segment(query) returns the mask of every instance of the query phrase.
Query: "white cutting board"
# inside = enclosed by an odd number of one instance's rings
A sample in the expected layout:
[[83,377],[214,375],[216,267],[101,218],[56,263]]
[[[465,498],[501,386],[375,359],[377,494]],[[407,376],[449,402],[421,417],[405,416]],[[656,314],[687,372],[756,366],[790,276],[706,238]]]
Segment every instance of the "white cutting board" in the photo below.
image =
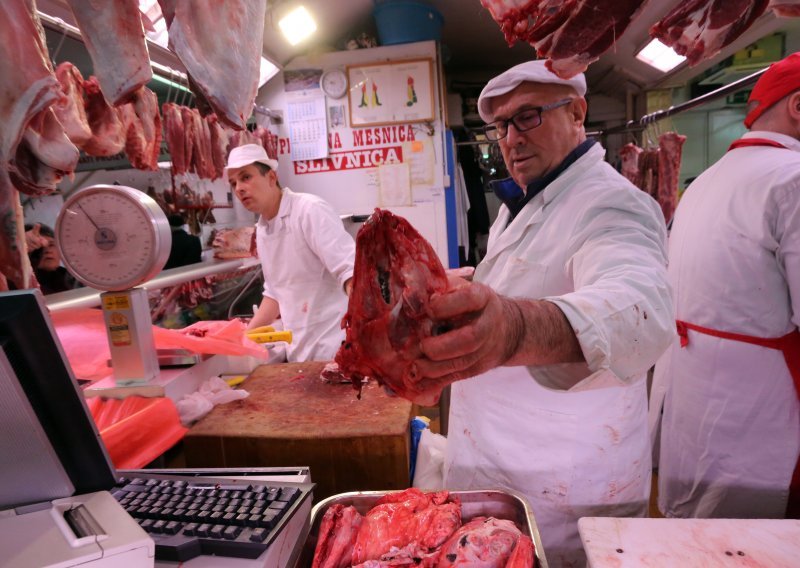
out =
[[587,556],[589,568],[674,568],[705,568],[714,566],[760,568],[800,568],[800,520],[750,519],[659,519],[586,517],[579,520],[579,531]]

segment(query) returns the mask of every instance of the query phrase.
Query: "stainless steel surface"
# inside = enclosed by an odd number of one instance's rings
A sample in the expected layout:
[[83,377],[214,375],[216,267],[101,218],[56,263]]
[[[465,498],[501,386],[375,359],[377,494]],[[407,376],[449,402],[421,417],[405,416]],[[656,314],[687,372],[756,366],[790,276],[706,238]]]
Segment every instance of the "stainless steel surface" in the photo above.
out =
[[[477,516],[490,516],[514,521],[524,533],[528,534],[534,542],[538,568],[547,568],[548,566],[537,526],[530,507],[525,498],[518,493],[507,490],[473,490],[471,491],[449,491],[450,495],[459,499],[462,506],[462,522],[466,522]],[[307,568],[311,566],[322,518],[329,507],[338,504],[354,507],[362,515],[371,509],[379,498],[391,492],[383,491],[365,491],[344,493],[328,497],[315,505],[311,513],[311,528],[295,568]]]
[[[214,260],[176,268],[165,270],[142,286],[148,290],[155,290],[187,282],[207,276],[223,272],[227,272],[256,265],[258,260],[254,258],[249,259]],[[48,307],[52,311],[70,308],[78,308],[95,307],[100,305],[100,291],[93,288],[87,287],[49,295],[44,298]]]

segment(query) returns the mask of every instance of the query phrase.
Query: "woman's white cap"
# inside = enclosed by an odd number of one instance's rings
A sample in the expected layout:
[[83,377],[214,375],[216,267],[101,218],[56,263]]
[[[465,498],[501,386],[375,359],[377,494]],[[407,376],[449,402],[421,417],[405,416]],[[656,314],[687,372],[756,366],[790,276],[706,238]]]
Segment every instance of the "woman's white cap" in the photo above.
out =
[[225,175],[227,175],[227,170],[241,168],[257,162],[266,165],[272,170],[277,171],[279,161],[269,158],[265,150],[261,145],[255,144],[246,144],[232,149],[228,157],[227,164],[225,168]]
[[560,84],[572,87],[580,97],[586,95],[586,83],[584,75],[580,73],[569,79],[563,79],[546,68],[545,60],[535,60],[516,65],[489,81],[480,94],[478,101],[478,111],[482,119],[487,123],[492,122],[493,118],[491,114],[491,99],[509,92],[513,90],[523,82]]

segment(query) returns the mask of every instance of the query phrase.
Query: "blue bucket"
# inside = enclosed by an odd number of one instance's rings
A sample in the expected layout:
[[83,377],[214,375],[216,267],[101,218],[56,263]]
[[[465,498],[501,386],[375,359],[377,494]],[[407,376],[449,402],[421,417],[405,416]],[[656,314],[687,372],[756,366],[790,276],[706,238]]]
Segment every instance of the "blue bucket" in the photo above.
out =
[[443,17],[436,9],[421,2],[410,0],[389,0],[381,2],[376,2],[373,12],[381,45],[390,45],[432,40],[440,40],[443,23]]

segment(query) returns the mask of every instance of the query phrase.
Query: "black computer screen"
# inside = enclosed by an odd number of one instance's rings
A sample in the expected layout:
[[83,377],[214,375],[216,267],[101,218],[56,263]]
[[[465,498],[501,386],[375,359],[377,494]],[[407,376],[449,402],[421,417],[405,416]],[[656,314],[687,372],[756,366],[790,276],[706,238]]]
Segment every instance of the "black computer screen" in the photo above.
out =
[[[78,494],[108,489],[114,485],[114,471],[57,336],[42,296],[38,290],[0,292],[0,342],[21,387]],[[8,468],[14,464],[3,464]]]

